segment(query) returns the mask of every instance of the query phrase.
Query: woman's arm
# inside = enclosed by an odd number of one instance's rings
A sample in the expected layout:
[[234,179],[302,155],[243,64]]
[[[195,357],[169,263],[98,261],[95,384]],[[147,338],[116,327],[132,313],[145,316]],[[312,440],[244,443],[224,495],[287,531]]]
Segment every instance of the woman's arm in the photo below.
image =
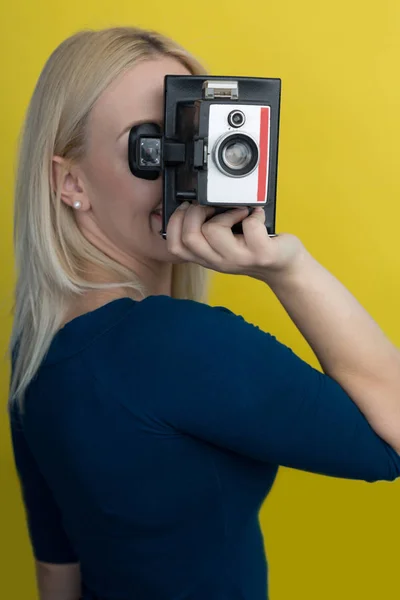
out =
[[[171,253],[179,257],[225,273],[240,273],[260,279],[269,285],[314,351],[327,375],[337,382],[358,407],[377,434],[400,454],[400,352],[385,336],[379,327],[342,284],[313,258],[295,236],[286,233],[270,240],[265,225],[265,214],[262,208],[255,209],[252,214],[246,217],[246,210],[232,210],[206,220],[210,209],[206,207],[189,206],[185,202],[172,216],[169,223],[167,242]],[[242,222],[243,236],[234,236],[232,232],[233,224]]]
[[81,596],[81,577],[79,564],[53,564],[36,561],[36,572],[39,595],[39,600],[79,600]]
[[52,492],[39,468],[27,442],[17,406],[13,405],[10,414],[11,434],[15,463],[21,486],[27,521],[27,527],[33,550],[35,561],[38,587],[40,600],[80,600],[80,575],[79,560],[64,529],[62,516]]
[[274,274],[269,271],[264,278],[315,353],[325,373],[333,378],[348,394],[363,413],[375,431],[400,454],[400,352],[387,338],[379,327],[344,286],[309,254],[305,252],[294,270]]

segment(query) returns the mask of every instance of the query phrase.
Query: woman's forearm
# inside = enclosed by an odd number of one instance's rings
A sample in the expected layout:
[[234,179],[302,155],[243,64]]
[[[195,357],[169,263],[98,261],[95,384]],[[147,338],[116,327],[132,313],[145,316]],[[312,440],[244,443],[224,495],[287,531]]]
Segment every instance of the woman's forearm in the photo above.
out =
[[400,352],[388,339],[376,323],[344,286],[309,254],[306,252],[297,266],[289,275],[266,275],[265,281],[273,291],[316,355],[325,373],[336,380],[358,406],[378,434],[400,453]]

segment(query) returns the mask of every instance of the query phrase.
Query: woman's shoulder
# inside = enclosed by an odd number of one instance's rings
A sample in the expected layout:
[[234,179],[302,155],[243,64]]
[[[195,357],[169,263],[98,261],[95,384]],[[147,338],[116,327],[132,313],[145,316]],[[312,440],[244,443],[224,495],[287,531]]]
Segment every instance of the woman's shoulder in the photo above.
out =
[[242,355],[250,345],[256,352],[261,346],[264,353],[266,350],[276,352],[277,339],[273,335],[226,307],[218,304],[213,305],[189,299],[178,299],[163,295],[148,297],[138,302],[126,300],[118,301],[103,309],[114,313],[112,320],[109,315],[105,320],[108,325],[108,329],[103,328],[103,347],[123,355],[141,352],[153,353],[170,351],[170,356],[184,357],[196,361],[204,361],[206,353],[210,357],[214,352],[231,356],[237,353]]
[[69,322],[57,333],[49,350],[45,364],[51,364],[85,351],[103,353],[107,351],[114,355],[126,352],[139,344],[142,348],[146,346],[187,346],[191,339],[200,342],[202,338],[209,342],[214,337],[226,337],[231,330],[236,328],[239,322],[244,323],[244,319],[223,306],[214,306],[193,300],[172,298],[166,295],[148,296],[139,302],[126,297],[112,301],[88,313],[82,315]]
[[157,332],[158,338],[162,338],[166,335],[174,338],[177,343],[181,339],[187,340],[194,336],[197,340],[221,337],[226,340],[230,337],[253,332],[261,333],[260,329],[246,320],[243,316],[222,305],[213,305],[188,299],[177,299],[166,296],[151,296],[140,302],[130,316],[130,324],[137,332],[140,327],[146,335]]
[[189,299],[178,299],[167,296],[151,296],[141,301],[136,303],[127,316],[125,323],[121,323],[126,335],[137,338],[142,336],[149,340],[153,339],[160,343],[177,344],[184,343],[185,345],[191,340],[209,340],[213,338],[232,334],[243,325],[251,327],[243,318],[225,306],[209,304]]
[[198,301],[187,299],[179,299],[164,295],[158,296],[150,296],[137,304],[137,309],[139,313],[157,315],[161,318],[167,318],[171,316],[177,319],[176,324],[183,323],[188,319],[194,323],[193,318],[216,320],[225,319],[228,317],[238,317],[233,311],[222,305],[213,305]]
[[[273,362],[278,359],[283,362],[291,359],[293,353],[291,349],[277,340],[275,336],[239,314],[222,305],[213,305],[186,299],[176,299],[165,296],[152,296],[139,303],[130,315],[122,336],[126,343],[126,347],[135,348],[139,342],[142,350],[146,349],[154,354],[158,350],[164,353],[165,360],[176,358],[190,360],[205,368],[215,361],[228,360],[231,365],[253,356],[269,356]],[[167,359],[167,348],[170,352]],[[117,332],[114,340],[118,339]]]

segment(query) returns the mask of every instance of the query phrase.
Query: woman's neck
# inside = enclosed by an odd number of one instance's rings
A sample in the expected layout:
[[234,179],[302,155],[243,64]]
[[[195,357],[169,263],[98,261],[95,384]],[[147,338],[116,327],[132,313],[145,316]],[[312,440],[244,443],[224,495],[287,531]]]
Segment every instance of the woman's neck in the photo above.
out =
[[[109,289],[96,289],[88,290],[81,295],[74,296],[69,303],[63,325],[77,317],[97,309],[108,303],[121,298],[128,297],[138,301],[142,300],[144,297],[152,295],[166,295],[170,296],[172,293],[172,265],[166,264],[161,264],[158,274],[156,269],[146,269],[141,277],[136,276],[147,293],[143,297],[143,293],[132,288],[121,285],[117,287]],[[115,275],[108,273],[96,266],[94,267],[90,266],[84,270],[88,274],[86,278],[93,284],[106,284],[115,282]]]

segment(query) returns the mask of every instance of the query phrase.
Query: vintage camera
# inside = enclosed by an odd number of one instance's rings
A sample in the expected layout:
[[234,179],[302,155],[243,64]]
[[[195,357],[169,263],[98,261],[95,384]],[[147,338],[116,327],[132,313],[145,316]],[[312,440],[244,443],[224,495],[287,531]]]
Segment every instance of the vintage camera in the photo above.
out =
[[263,206],[266,214],[266,226],[270,235],[275,235],[276,190],[281,84],[281,79],[271,78],[186,76],[167,75],[165,79],[164,114],[164,129],[153,123],[143,123],[132,127],[129,135],[128,156],[130,171],[137,177],[153,180],[163,175],[163,209],[161,234],[165,237],[169,219],[182,200],[195,201],[202,205],[216,206],[216,212],[222,212],[238,206]]

